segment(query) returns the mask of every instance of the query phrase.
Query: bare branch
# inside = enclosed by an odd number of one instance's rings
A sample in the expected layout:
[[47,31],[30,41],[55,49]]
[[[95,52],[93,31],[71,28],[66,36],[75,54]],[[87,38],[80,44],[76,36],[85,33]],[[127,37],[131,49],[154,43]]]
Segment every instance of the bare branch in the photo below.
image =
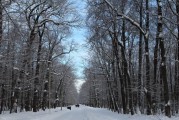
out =
[[131,18],[127,16],[126,15],[119,12],[118,11],[117,9],[113,7],[111,3],[107,0],[104,0],[105,3],[115,12],[116,12],[117,16],[119,16],[125,19],[135,26],[141,31],[144,36],[144,37],[148,37],[147,32],[146,33],[142,27],[140,27],[139,23],[138,23]]

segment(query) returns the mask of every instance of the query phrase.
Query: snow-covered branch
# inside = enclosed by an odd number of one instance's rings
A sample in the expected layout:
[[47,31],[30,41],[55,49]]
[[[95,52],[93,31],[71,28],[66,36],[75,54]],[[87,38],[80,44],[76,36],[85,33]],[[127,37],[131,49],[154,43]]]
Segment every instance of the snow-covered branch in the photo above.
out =
[[148,37],[148,33],[146,32],[145,31],[141,26],[140,28],[140,24],[136,22],[136,21],[131,18],[120,12],[115,8],[114,7],[108,0],[104,0],[104,1],[112,10],[116,12],[117,16],[119,16],[125,19],[135,26],[141,31],[144,36],[144,37]]

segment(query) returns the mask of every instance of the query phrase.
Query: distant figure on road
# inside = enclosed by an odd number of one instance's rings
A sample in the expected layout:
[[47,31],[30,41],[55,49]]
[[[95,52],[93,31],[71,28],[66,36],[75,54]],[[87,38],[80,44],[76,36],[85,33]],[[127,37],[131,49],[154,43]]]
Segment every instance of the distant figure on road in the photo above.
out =
[[67,109],[71,110],[71,106],[67,106]]
[[78,107],[81,105],[77,104],[74,106]]

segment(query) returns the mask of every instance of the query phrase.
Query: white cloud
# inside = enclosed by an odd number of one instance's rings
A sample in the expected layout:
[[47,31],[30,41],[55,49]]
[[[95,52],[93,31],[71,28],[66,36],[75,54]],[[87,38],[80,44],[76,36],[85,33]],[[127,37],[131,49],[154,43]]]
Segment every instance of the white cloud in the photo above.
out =
[[78,94],[80,91],[80,89],[82,85],[85,81],[84,79],[76,79],[75,85],[77,89]]

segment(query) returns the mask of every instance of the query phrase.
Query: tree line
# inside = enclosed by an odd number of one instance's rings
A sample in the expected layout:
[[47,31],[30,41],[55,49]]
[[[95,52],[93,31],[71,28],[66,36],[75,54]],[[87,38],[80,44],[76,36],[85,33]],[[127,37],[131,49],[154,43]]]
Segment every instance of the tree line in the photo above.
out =
[[81,89],[80,96],[81,103],[96,107],[105,107],[117,112],[127,114],[131,113],[132,115],[138,113],[151,115],[152,114],[164,114],[169,117],[178,113],[179,109],[179,0],[87,0],[88,7],[87,25],[89,33],[88,37],[87,37],[89,45],[91,57],[88,60],[88,65],[84,72],[86,80]]
[[71,63],[71,59],[65,56],[75,50],[75,44],[76,43],[72,42],[67,45],[63,44],[68,38],[71,33],[71,28],[79,26],[79,20],[80,18],[76,10],[71,2],[67,0],[0,0],[0,115],[4,111],[16,112],[23,111],[32,111],[36,112],[40,109],[44,110],[48,108],[55,108],[61,106],[65,106],[76,102],[77,91],[75,87],[75,81],[76,77],[74,73],[74,69]]

